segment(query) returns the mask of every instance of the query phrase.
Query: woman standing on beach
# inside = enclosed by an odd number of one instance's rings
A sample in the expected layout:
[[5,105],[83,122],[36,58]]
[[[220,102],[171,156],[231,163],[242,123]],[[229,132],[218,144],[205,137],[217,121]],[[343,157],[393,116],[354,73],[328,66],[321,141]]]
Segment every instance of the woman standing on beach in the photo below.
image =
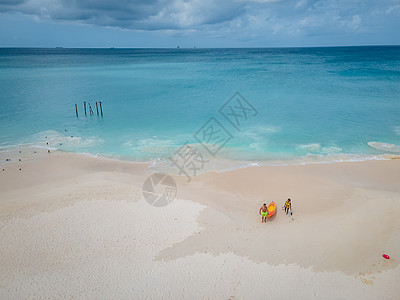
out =
[[284,206],[286,215],[287,215],[290,209],[291,212],[291,200],[289,197],[287,201],[286,201]]

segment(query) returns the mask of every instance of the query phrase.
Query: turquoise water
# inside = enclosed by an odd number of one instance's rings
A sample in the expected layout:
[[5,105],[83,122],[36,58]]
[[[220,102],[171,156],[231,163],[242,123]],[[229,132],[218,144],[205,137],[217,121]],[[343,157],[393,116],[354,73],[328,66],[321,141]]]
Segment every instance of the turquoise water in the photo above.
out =
[[[213,115],[232,136],[216,156],[239,160],[288,161],[301,158],[350,156],[363,158],[384,154],[400,154],[400,47],[335,47],[329,48],[220,49],[0,49],[0,147],[5,148],[22,144],[28,144],[61,149],[67,151],[90,153],[142,161],[168,157],[174,155],[176,149],[187,142],[194,145],[199,143],[193,136]],[[240,133],[218,111],[237,91],[258,111],[240,124]],[[83,101],[90,102],[95,112],[93,116],[83,116]],[[104,117],[96,115],[95,101],[102,101]],[[75,115],[75,102],[79,109],[79,119]]]

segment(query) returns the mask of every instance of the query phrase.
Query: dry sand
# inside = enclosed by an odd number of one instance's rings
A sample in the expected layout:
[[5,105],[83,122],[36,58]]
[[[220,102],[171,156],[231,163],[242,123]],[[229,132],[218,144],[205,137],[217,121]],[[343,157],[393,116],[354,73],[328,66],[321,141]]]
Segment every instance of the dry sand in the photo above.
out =
[[[55,152],[48,154],[46,150],[25,148],[2,154],[0,180],[0,299],[40,298],[80,298],[251,299],[398,299],[400,276],[400,160],[374,161],[296,166],[254,167],[221,173],[208,173],[196,177],[188,184],[185,178],[175,178],[178,186],[178,197],[168,206],[157,208],[148,204],[142,197],[142,185],[150,173],[146,168],[150,165]],[[279,209],[276,216],[263,225],[258,212],[261,203],[276,201]],[[288,196],[293,200],[293,217],[287,216],[280,209]],[[392,259],[384,260],[382,253],[388,253]],[[12,160],[5,163],[6,156]]]

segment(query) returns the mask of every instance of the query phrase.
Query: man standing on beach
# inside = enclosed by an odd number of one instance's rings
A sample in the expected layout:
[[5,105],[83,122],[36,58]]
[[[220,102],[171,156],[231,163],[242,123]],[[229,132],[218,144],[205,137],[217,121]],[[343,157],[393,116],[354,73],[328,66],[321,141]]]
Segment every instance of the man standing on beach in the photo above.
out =
[[262,207],[260,208],[259,213],[262,217],[262,223],[265,222],[266,224],[267,220],[267,216],[268,212],[267,205],[264,203]]

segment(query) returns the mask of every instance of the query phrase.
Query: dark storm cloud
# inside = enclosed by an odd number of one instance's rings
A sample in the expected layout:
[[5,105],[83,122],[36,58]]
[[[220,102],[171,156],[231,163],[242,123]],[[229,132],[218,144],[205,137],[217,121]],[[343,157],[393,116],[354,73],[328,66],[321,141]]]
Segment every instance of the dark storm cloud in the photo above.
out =
[[27,1],[28,0],[1,0],[0,2],[0,6],[11,5],[18,5],[23,3]]
[[81,20],[83,15],[85,20],[89,19],[98,20],[103,17],[106,19],[111,19],[116,21],[120,20],[123,22],[128,20],[133,21],[146,19],[149,16],[156,14],[162,6],[162,0],[120,0],[116,1],[104,0],[60,0],[60,4],[63,9],[54,12],[54,17],[58,19],[74,19]]

